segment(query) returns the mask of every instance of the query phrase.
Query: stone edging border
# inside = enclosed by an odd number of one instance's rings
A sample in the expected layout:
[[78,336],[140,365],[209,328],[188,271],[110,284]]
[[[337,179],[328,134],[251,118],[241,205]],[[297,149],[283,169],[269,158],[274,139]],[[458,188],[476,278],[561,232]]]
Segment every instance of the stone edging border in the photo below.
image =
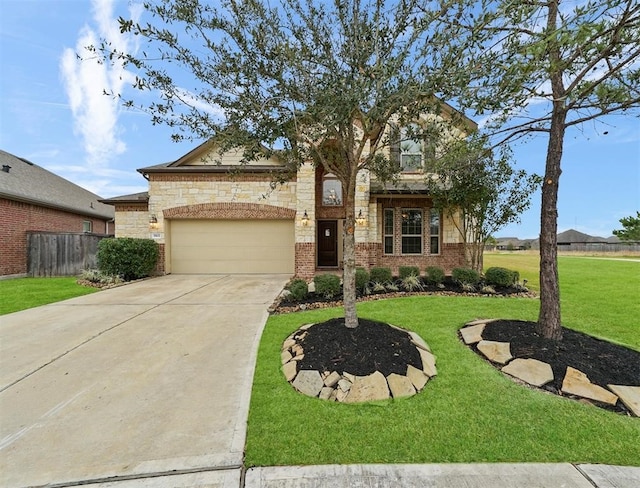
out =
[[401,375],[393,373],[386,377],[379,370],[367,376],[356,376],[345,372],[341,374],[335,371],[298,370],[298,362],[305,356],[302,343],[309,330],[314,324],[305,324],[286,338],[282,346],[281,356],[282,370],[287,381],[299,392],[307,396],[344,403],[356,403],[388,400],[392,398],[403,398],[412,396],[422,390],[430,379],[437,375],[436,358],[424,340],[414,332],[391,325],[389,326],[408,334],[420,355],[423,365],[421,370],[409,364],[406,375]]
[[[539,388],[552,381],[554,378],[551,366],[547,363],[532,358],[526,359],[512,357],[509,343],[484,340],[482,334],[486,325],[498,319],[480,319],[465,324],[459,331],[464,343],[470,346],[475,345],[480,353],[504,373],[528,384]],[[599,402],[610,405],[615,405],[619,399],[635,417],[640,417],[640,386],[607,385],[608,389],[590,382],[586,374],[568,366],[560,389],[563,393],[591,401]]]

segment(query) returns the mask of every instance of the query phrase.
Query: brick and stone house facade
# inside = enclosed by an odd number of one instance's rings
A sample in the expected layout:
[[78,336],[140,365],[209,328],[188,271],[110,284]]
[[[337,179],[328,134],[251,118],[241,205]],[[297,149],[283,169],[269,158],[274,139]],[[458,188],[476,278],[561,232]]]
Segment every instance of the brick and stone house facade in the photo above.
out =
[[24,276],[27,272],[27,233],[35,232],[112,234],[114,229],[114,211],[113,207],[100,202],[101,197],[90,192],[58,176],[31,162],[0,150],[0,277]]
[[[342,269],[342,228],[345,216],[341,185],[336,178],[311,164],[303,164],[295,175],[281,176],[284,166],[277,158],[242,164],[239,152],[219,155],[213,142],[206,142],[174,162],[138,169],[149,182],[149,192],[103,200],[115,207],[116,236],[152,238],[159,243],[161,255],[159,272],[166,273],[284,273],[308,279],[320,272]],[[424,183],[425,171],[415,165],[416,154],[411,154],[412,164],[405,167],[399,184],[392,185],[380,183],[367,170],[359,173],[356,194],[357,226],[355,230],[357,265],[367,268],[384,265],[397,274],[399,266],[418,266],[423,273],[427,266],[439,266],[449,274],[453,268],[464,265],[464,249],[461,237],[453,222],[435,210]],[[273,186],[272,181],[286,179],[282,185]]]

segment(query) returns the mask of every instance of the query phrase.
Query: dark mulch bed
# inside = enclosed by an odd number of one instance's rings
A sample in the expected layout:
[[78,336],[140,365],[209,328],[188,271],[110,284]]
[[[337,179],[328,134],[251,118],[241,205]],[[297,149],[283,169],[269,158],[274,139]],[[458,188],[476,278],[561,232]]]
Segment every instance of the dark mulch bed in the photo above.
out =
[[422,361],[416,347],[407,333],[383,323],[359,318],[359,326],[353,330],[345,327],[344,317],[313,325],[301,343],[305,357],[299,361],[298,370],[336,371],[341,374],[347,372],[357,376],[366,376],[378,371],[387,376],[392,373],[405,375],[409,364],[422,370]]
[[543,387],[555,393],[559,392],[566,370],[569,366],[586,374],[592,383],[605,387],[609,384],[632,386],[640,386],[640,352],[569,329],[563,328],[563,339],[559,342],[543,338],[536,331],[536,324],[531,322],[508,320],[498,320],[487,324],[482,334],[482,339],[501,342],[509,342],[511,346],[511,354],[516,358],[533,358],[550,364],[554,374],[554,381]]

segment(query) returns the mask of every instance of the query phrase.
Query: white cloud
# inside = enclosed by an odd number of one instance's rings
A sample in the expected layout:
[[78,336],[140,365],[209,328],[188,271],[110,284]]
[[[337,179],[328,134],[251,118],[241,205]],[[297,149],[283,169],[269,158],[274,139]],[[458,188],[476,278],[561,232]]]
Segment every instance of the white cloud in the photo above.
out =
[[[85,48],[89,46],[97,46],[102,38],[111,43],[112,47],[120,51],[129,52],[135,48],[131,39],[120,34],[113,12],[113,0],[92,0],[95,28],[86,24],[80,32],[74,49],[68,48],[64,50],[60,63],[61,72],[74,121],[74,129],[82,138],[88,165],[94,168],[108,165],[114,158],[126,150],[126,145],[122,137],[122,130],[118,123],[120,112],[118,100],[103,93],[106,91],[118,94],[131,79],[131,74],[127,72],[121,64],[100,64]],[[140,15],[140,7],[135,7],[129,12],[133,16]],[[78,59],[76,53],[88,59]]]

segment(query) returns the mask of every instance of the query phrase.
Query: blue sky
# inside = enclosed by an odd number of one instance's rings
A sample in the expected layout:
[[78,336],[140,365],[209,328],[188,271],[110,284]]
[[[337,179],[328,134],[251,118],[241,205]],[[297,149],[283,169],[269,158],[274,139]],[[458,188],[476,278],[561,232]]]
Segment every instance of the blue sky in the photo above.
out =
[[[111,39],[130,49],[136,49],[134,41],[117,35],[117,17],[135,15],[140,8],[134,1],[122,0],[0,0],[0,149],[25,158],[103,197],[109,197],[147,190],[146,181],[135,169],[175,160],[193,148],[197,143],[175,143],[170,140],[171,131],[167,127],[151,125],[148,115],[119,107],[116,101],[102,94],[104,89],[127,90],[126,82],[130,74],[118,69],[75,60],[75,53],[100,38]],[[640,210],[640,118],[629,116],[612,116],[571,131],[566,136],[559,199],[559,232],[572,228],[593,235],[608,236],[619,227],[619,219]],[[547,139],[542,137],[513,146],[517,166],[532,172],[543,173]],[[497,235],[533,238],[539,234],[540,199],[538,194],[533,197],[531,209],[522,215],[522,224],[505,227]]]

